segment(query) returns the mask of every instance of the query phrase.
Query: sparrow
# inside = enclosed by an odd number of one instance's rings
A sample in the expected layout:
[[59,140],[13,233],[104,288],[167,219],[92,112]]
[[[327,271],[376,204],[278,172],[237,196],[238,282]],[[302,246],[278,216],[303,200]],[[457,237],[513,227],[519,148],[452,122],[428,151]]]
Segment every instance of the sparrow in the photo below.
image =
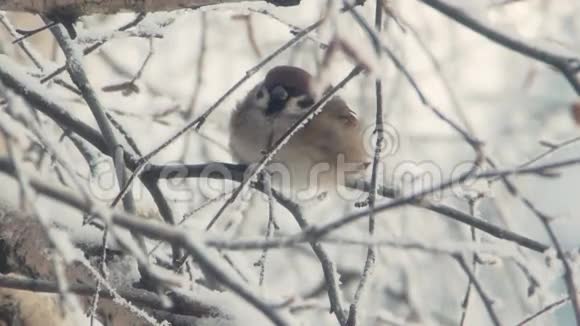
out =
[[[314,194],[339,184],[343,184],[351,178],[360,178],[369,165],[369,156],[364,146],[363,129],[357,116],[340,96],[335,95],[323,106],[321,112],[308,122],[277,152],[267,167],[272,176],[273,185],[293,191],[309,191]],[[285,133],[297,121],[309,111],[318,99],[313,89],[314,77],[303,69],[292,66],[277,66],[270,70],[263,81],[257,84],[235,108],[230,121],[230,149],[234,157],[241,163],[250,164],[258,162]]]

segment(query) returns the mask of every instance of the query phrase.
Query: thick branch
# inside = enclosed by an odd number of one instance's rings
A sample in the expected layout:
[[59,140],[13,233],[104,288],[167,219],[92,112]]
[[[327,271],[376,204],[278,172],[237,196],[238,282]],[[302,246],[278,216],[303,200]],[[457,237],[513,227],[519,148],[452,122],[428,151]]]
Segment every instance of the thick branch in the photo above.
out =
[[[57,283],[52,281],[7,275],[0,274],[0,287],[30,291],[34,292],[55,293],[59,292]],[[141,306],[153,309],[159,309],[164,306],[162,299],[156,294],[145,290],[134,288],[117,288],[116,291],[124,298]],[[223,313],[215,307],[209,306],[201,302],[194,302],[185,312],[190,316],[217,316]],[[73,284],[69,286],[69,291],[81,296],[93,296],[96,290],[94,286],[79,284]],[[106,290],[101,288],[100,297],[112,300],[113,296]]]
[[[49,246],[49,242],[43,234],[42,227],[38,221],[17,211],[0,202],[0,268],[0,288],[4,288],[3,292],[8,293],[8,289],[16,289],[34,292],[59,293],[59,286],[54,280],[53,270],[50,259],[46,254],[46,250]],[[173,323],[179,320],[181,325],[188,325],[195,321],[195,317],[228,317],[217,307],[189,298],[181,305],[168,308],[157,293],[124,285],[120,285],[116,290],[119,295],[133,304],[151,311],[152,315],[158,315],[163,319],[169,320]],[[73,293],[85,297],[93,295],[96,289],[92,282],[92,278],[81,265],[70,264],[67,269],[67,274],[71,281],[68,290]],[[137,318],[124,307],[120,307],[112,302],[113,297],[109,290],[102,289],[100,295],[104,299],[108,299],[100,303],[100,309],[107,314],[113,314],[120,318],[122,314],[126,318]],[[16,277],[15,274],[25,275],[28,277]]]
[[[156,239],[165,241],[183,248],[199,263],[202,268],[206,268],[221,283],[259,310],[277,326],[287,325],[291,324],[288,317],[282,314],[275,308],[261,299],[254,291],[236,279],[232,278],[218,266],[206,252],[204,243],[194,241],[189,232],[161,223],[152,223],[122,211],[112,211],[112,223],[142,235]],[[54,186],[31,174],[30,183],[38,192],[69,205],[84,212],[89,212],[95,208],[96,203],[81,197],[67,190]],[[1,160],[0,168],[12,175],[14,174],[14,167],[5,160]],[[103,211],[107,210],[103,207]]]
[[[26,11],[38,13],[47,14],[58,12],[63,13],[79,15],[104,14],[110,14],[122,11],[145,12],[168,11],[186,8],[194,8],[225,3],[237,3],[243,1],[237,0],[176,0],[154,1],[126,0],[104,0],[100,1],[78,0],[30,0],[26,1],[14,0],[0,1],[0,10],[15,11]],[[301,0],[267,0],[265,1],[277,6],[294,6],[299,4]],[[244,0],[247,1],[263,1],[261,0]]]

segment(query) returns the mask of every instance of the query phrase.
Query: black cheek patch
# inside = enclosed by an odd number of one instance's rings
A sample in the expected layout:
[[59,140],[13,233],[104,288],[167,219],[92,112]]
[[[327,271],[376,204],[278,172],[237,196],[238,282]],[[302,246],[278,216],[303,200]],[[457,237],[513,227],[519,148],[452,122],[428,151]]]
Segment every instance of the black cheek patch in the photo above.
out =
[[286,104],[286,101],[280,101],[272,100],[268,105],[268,107],[265,113],[267,114],[265,115],[271,115],[279,112],[283,110]]
[[314,104],[314,100],[312,98],[308,97],[304,98],[297,102],[297,105],[304,109],[310,107]]

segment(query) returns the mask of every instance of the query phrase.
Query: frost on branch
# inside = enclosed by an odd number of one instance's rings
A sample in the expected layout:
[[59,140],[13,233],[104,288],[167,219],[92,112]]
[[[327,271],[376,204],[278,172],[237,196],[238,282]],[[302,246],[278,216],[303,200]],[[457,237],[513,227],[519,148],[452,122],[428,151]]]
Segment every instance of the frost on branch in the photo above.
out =
[[[195,8],[226,3],[232,3],[241,2],[238,0],[168,0],[161,1],[113,0],[92,1],[84,0],[52,0],[48,1],[36,0],[29,0],[25,1],[15,0],[7,0],[0,3],[0,10],[15,11],[23,11],[48,14],[53,13],[62,13],[75,14],[79,16],[95,14],[111,14],[126,11],[141,12],[167,11],[188,8]],[[267,2],[276,6],[295,6],[299,4],[301,0],[265,0]]]

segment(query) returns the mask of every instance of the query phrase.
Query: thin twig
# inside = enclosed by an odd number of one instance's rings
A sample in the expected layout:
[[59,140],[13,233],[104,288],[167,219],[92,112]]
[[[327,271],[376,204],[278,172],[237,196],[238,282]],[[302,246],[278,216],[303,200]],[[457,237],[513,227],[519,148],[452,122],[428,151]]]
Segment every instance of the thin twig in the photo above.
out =
[[576,76],[580,67],[580,62],[578,58],[568,57],[556,54],[544,49],[534,46],[529,45],[519,39],[508,35],[482,23],[467,14],[462,10],[443,1],[439,0],[418,0],[450,18],[479,34],[498,44],[523,55],[552,66],[561,72],[568,81],[576,93],[580,95],[580,82]]
[[[119,143],[111,127],[110,122],[105,113],[106,111],[102,105],[95,92],[91,86],[82,64],[83,57],[78,52],[69,36],[64,31],[60,26],[55,26],[51,30],[64,53],[67,60],[66,66],[72,81],[80,90],[83,98],[89,107],[103,135],[107,149],[107,154],[112,157],[115,169],[115,173],[120,186],[126,183],[126,165],[124,161],[124,149]],[[155,273],[148,273],[151,271],[146,260],[146,246],[144,240],[141,236],[131,233],[139,248],[133,249],[130,243],[122,239],[118,238],[125,248],[135,253],[137,258],[142,257],[144,259],[138,259],[140,271],[144,280],[149,280],[153,278],[160,278],[160,275]],[[127,186],[121,199],[122,199],[124,209],[130,212],[136,212],[135,202],[130,189]]]
[[[157,154],[191,129],[194,128],[198,131],[203,125],[207,119],[225,100],[228,97],[247,80],[267,64],[283,52],[294,45],[301,39],[320,26],[321,26],[324,21],[324,17],[298,33],[291,39],[265,58],[256,65],[246,72],[244,76],[224,93],[220,98],[198,117],[192,121],[188,123],[173,135],[157,147],[140,159],[139,165],[143,165],[149,162],[151,158]],[[345,12],[352,10],[356,6],[360,4],[358,2],[354,5],[345,7],[342,11]],[[130,186],[135,176],[131,176],[126,184],[126,187]],[[141,171],[141,169],[137,167],[136,171]]]
[[[407,198],[408,204],[422,208],[427,209],[458,221],[467,225],[472,226],[495,237],[511,241],[531,250],[542,252],[549,248],[548,246],[508,230],[502,228],[472,216],[447,205],[430,202],[423,198],[420,195],[413,198]],[[195,178],[204,175],[205,177],[221,179],[226,178],[240,182],[244,179],[244,172],[247,167],[244,165],[237,165],[224,163],[209,163],[211,164],[189,165],[185,165],[181,167],[188,172],[186,175],[180,175],[180,177],[191,177]],[[174,174],[161,172],[170,167],[150,165],[148,169],[143,173],[146,178],[173,178]],[[546,170],[568,166],[580,165],[580,159],[572,159],[563,161],[550,163],[537,167],[537,169]],[[507,169],[509,170],[498,171],[494,173],[485,173],[472,176],[473,179],[479,179],[493,177],[500,175],[518,175],[517,170]],[[398,193],[395,189],[384,187],[379,188],[378,194],[383,197],[394,198],[400,197]],[[370,192],[370,184],[366,182],[355,182],[346,184],[350,188],[366,192]],[[455,180],[438,187],[431,188],[431,192],[443,190],[454,185]],[[226,176],[222,173],[208,174],[203,171],[223,171],[227,171]],[[368,214],[368,210],[361,215]],[[430,193],[428,190],[424,193]]]
[[[364,246],[374,245],[379,246],[386,246],[404,249],[415,249],[435,253],[444,253],[451,254],[465,252],[488,251],[497,255],[519,255],[516,250],[509,251],[504,245],[480,244],[474,246],[472,242],[462,243],[453,242],[436,246],[432,244],[402,241],[401,239],[385,240],[352,239],[345,237],[328,237],[322,238],[316,232],[302,232],[281,238],[276,238],[265,241],[261,238],[249,240],[226,240],[215,238],[206,238],[205,245],[220,249],[237,250],[256,250],[266,248],[279,248],[291,246],[306,242],[316,241],[320,239],[330,243],[359,245]],[[190,230],[186,230],[155,221],[150,221],[123,211],[111,212],[111,222],[124,228],[128,228],[143,232],[153,239],[166,239],[168,232],[172,233],[179,232],[180,236],[188,237],[193,236]],[[40,193],[83,211],[87,211],[91,209],[93,203],[88,202],[69,190],[54,185],[33,174],[28,174],[30,184]],[[303,217],[299,206],[293,203],[273,190],[274,197],[284,206],[289,208],[300,220],[301,227],[306,231],[310,230]],[[0,159],[0,171],[14,176],[15,170],[6,159]],[[179,240],[172,238],[167,242],[174,243]],[[204,238],[202,234],[198,234],[198,238]],[[104,207],[101,212],[108,213]]]
[[195,111],[198,100],[199,95],[203,82],[205,63],[207,50],[208,36],[208,26],[207,15],[205,12],[201,12],[200,27],[200,44],[198,48],[198,53],[196,63],[196,75],[193,92],[185,112],[184,116],[184,120],[189,121],[192,117]]
[[[105,227],[103,231],[101,246],[102,246],[100,266],[100,271],[104,280],[108,280],[108,270],[106,260],[107,262],[108,238],[108,234],[109,232],[108,227]],[[96,288],[92,299],[90,313],[90,326],[94,326],[94,320],[97,314],[98,305],[102,288],[102,283],[99,277],[96,284]]]
[[151,37],[149,40],[149,50],[147,55],[137,72],[129,81],[111,85],[106,86],[102,88],[103,91],[108,92],[118,91],[122,91],[123,95],[129,95],[132,93],[138,93],[139,89],[135,83],[141,76],[146,66],[150,60],[154,53],[153,39]]
[[30,37],[56,25],[60,23],[57,21],[52,21],[50,22],[46,22],[45,25],[39,27],[31,30],[24,30],[20,29],[16,30],[21,36],[12,41],[12,44],[18,44]]
[[[330,258],[323,246],[314,238],[308,240],[315,254],[319,260],[322,268],[327,288],[330,305],[330,311],[335,314],[340,325],[345,325],[348,317],[343,308],[342,297],[337,276],[335,263]],[[305,220],[300,206],[294,203],[277,192],[273,191],[273,195],[276,200],[290,212],[299,225],[304,232],[310,228],[306,220]]]
[[123,137],[127,142],[133,151],[138,155],[142,155],[134,138],[131,136],[129,134],[126,130],[110,113],[105,111],[105,113],[111,124]]
[[[13,276],[0,274],[0,287],[17,289],[36,292],[58,293],[58,285],[52,281]],[[154,309],[163,309],[164,304],[157,294],[141,289],[135,288],[121,288],[117,287],[116,292],[122,297],[136,305]],[[200,301],[191,301],[191,305],[189,311],[182,311],[192,316],[214,316],[222,314],[217,307],[212,306]],[[71,284],[68,289],[72,293],[83,296],[90,296],[94,294],[96,287],[80,284]],[[105,289],[101,289],[99,295],[104,298],[113,299],[112,293]]]
[[529,316],[524,319],[516,324],[516,326],[523,326],[528,324],[535,319],[540,316],[555,309],[560,307],[571,300],[569,296],[566,297],[562,298],[551,303],[545,306],[545,307]]
[[[66,127],[88,141],[101,152],[107,153],[106,145],[102,137],[96,130],[80,120],[66,112],[64,108],[54,101],[45,97],[33,79],[25,76],[15,69],[13,61],[0,59],[0,79],[4,85],[25,98],[35,108]],[[515,242],[529,249],[542,252],[548,248],[547,246],[512,232],[473,217],[446,205],[432,203],[424,204],[410,199],[409,204],[423,207],[477,228],[496,237]],[[160,173],[168,169],[182,169],[188,172],[182,177],[197,178],[204,175],[203,171],[221,171],[225,168],[229,175],[237,182],[242,181],[245,166],[227,164],[215,162],[210,164],[177,166],[148,165],[142,177],[147,179],[170,178],[175,177],[171,174]],[[486,172],[470,177],[474,179],[480,179],[501,176],[531,174],[537,174],[542,171],[552,171],[556,169],[580,164],[580,159],[572,159],[518,169],[518,168]],[[125,152],[125,162],[132,171],[138,165],[138,160],[127,152]],[[379,195],[392,198],[398,196],[396,191],[382,187]],[[369,185],[363,183],[350,186],[363,191],[369,192]],[[206,175],[210,178],[226,178],[221,173]],[[451,187],[458,180],[454,180],[445,187]],[[210,168],[217,164],[219,168]]]
[[[30,48],[29,43],[24,40],[18,43],[18,45],[34,65],[38,69],[42,72],[43,68],[35,54]],[[0,13],[0,22],[5,28],[12,37],[17,38],[18,36],[17,32],[8,19],[4,13]]]
[[[267,10],[262,8],[260,9],[248,8],[248,11],[252,13],[257,13],[271,18],[281,23],[289,28],[291,34],[295,35],[303,29],[297,26],[282,20],[282,19]],[[325,50],[328,46],[321,41],[311,35],[307,35],[305,38],[317,44],[319,44],[319,48]]]
[[[557,255],[562,262],[564,269],[564,278],[568,294],[571,300],[577,326],[580,326],[580,299],[578,296],[578,287],[575,279],[573,267],[567,259],[559,240],[550,224],[552,218],[540,210],[526,197],[522,195],[514,183],[506,176],[501,177],[506,188],[511,195],[519,200],[535,215],[536,215],[543,225],[556,251]],[[488,160],[492,166],[495,166],[494,161]]]
[[91,274],[98,280],[99,284],[103,284],[112,297],[114,302],[134,313],[140,318],[144,319],[151,324],[155,326],[164,326],[165,324],[160,323],[152,316],[140,308],[137,307],[127,300],[120,295],[117,291],[107,280],[103,278],[84,256],[77,257],[77,261],[84,265]]
[[354,10],[352,10],[351,13],[359,25],[364,29],[371,41],[376,51],[380,53],[379,49],[385,52],[392,62],[408,81],[415,91],[422,104],[428,108],[441,120],[448,125],[461,136],[466,143],[472,147],[475,153],[475,158],[472,168],[465,173],[461,178],[467,178],[477,172],[477,170],[484,161],[484,155],[482,149],[482,142],[477,139],[448,117],[445,114],[429,101],[410,72],[390,49],[390,48],[383,44],[377,34],[369,25],[363,17]]
[[[105,114],[105,110],[90,84],[81,62],[82,58],[78,56],[75,46],[65,31],[59,26],[55,26],[51,30],[64,53],[67,59],[66,66],[72,81],[79,88],[97,123],[107,146],[107,152],[113,159],[115,169],[119,184],[122,185],[125,180],[125,165],[123,161],[123,151],[114,134],[108,119]],[[126,210],[134,212],[135,206],[132,196],[129,194],[122,199]],[[118,151],[122,155],[115,155]]]
[[[264,185],[266,192],[267,197],[268,213],[268,220],[266,229],[265,240],[267,241],[272,235],[274,227],[274,200],[272,192],[271,182],[271,178],[270,174],[266,172],[261,175],[263,175]],[[254,265],[260,268],[259,279],[259,285],[262,286],[264,281],[266,260],[267,258],[268,248],[264,248],[261,255],[260,259]]]
[[469,121],[460,103],[458,98],[453,89],[449,80],[445,74],[441,65],[434,54],[430,49],[417,30],[412,26],[406,23],[405,22],[405,27],[409,30],[419,46],[423,51],[431,63],[435,71],[441,82],[441,84],[447,93],[452,107],[461,121],[463,125],[469,132],[474,133],[474,129],[472,125]]
[[[129,29],[135,26],[141,22],[145,17],[146,13],[139,13],[133,20],[117,29],[119,31],[124,31]],[[66,64],[62,66],[47,74],[42,78],[40,80],[41,83],[45,83],[58,75],[62,73],[66,70]],[[105,41],[101,41],[94,44],[83,49],[83,55],[88,55],[96,50],[105,43]]]
[[[563,148],[576,143],[580,141],[580,137],[576,137],[554,144],[550,143],[547,150],[541,153],[521,164],[516,167],[521,168],[527,167],[534,163]],[[491,180],[492,182],[502,178],[498,177]],[[548,143],[543,143],[546,144]]]
[[[382,146],[384,141],[384,132],[382,96],[382,81],[378,78],[375,82],[375,99],[376,103],[375,120],[375,130],[376,138],[372,168],[371,177],[370,189],[368,197],[368,203],[370,211],[368,223],[368,229],[369,237],[372,238],[375,231],[375,208],[377,188],[378,169],[380,162]],[[362,274],[354,296],[354,300],[350,308],[347,326],[357,326],[357,311],[363,294],[368,287],[375,268],[376,258],[375,248],[372,246],[367,247],[367,254],[363,268]],[[382,0],[376,0],[375,15],[375,27],[380,34],[382,27],[382,17],[383,11],[382,4]],[[377,48],[377,55],[380,55],[380,48]]]
[[[33,50],[25,39],[23,39],[19,42],[17,42],[18,47],[23,51],[33,64],[40,72],[44,72],[44,68],[41,64],[39,59],[37,58],[38,54]],[[17,38],[18,36],[16,29],[12,25],[4,13],[0,13],[0,22],[5,28],[12,37]],[[61,79],[57,79],[55,83],[75,93],[76,94],[80,94],[78,90],[73,86],[69,83]]]
[[[223,193],[213,198],[210,198],[194,209],[184,214],[181,220],[177,223],[174,225],[178,226],[182,225],[191,218],[197,213],[214,203],[228,195],[228,193]],[[148,251],[148,256],[150,256],[156,251],[160,248],[163,243],[164,242],[160,241]]]
[[523,202],[541,221],[555,249],[558,256],[562,262],[564,269],[564,278],[569,297],[572,303],[572,307],[575,315],[576,324],[580,326],[580,299],[578,293],[578,286],[574,274],[574,268],[568,260],[558,238],[550,225],[551,218],[542,212],[533,205],[531,201],[524,197],[519,196]]
[[[125,213],[121,212],[114,212],[113,217],[114,223],[120,226],[132,229],[133,231],[142,233],[147,236],[172,242],[182,244],[186,241],[190,241],[190,235],[183,230],[178,229],[162,224],[150,222],[136,217],[131,217]],[[61,200],[68,204],[83,210],[89,209],[94,204],[88,203],[72,193],[58,189],[52,185],[48,184],[39,178],[31,176],[29,179],[32,185],[39,191],[56,199]],[[1,164],[0,167],[6,168],[6,164]],[[301,225],[307,229],[307,226]],[[300,222],[305,224],[305,221]]]
[[[471,293],[473,282],[469,279],[466,291],[462,303],[462,312],[459,325],[464,326],[466,321],[470,300]],[[477,269],[479,258],[478,254],[473,252],[472,259],[472,265],[473,275],[477,277]],[[480,198],[479,196],[474,198],[469,198],[468,200],[470,208],[470,214],[475,216],[475,207],[476,203]],[[473,242],[477,244],[477,238],[475,228],[471,226],[471,237]]]
[[492,322],[495,326],[500,326],[501,324],[498,317],[493,308],[493,301],[489,297],[484,290],[482,285],[477,279],[474,273],[472,272],[462,256],[460,255],[455,255],[454,257],[457,261],[465,273],[468,277],[469,281],[473,284],[481,299],[489,315]]
[[14,175],[20,187],[21,207],[22,211],[32,213],[38,221],[45,236],[48,240],[51,249],[54,249],[57,255],[52,257],[54,269],[53,270],[56,278],[58,291],[63,310],[70,309],[79,309],[79,304],[75,297],[71,297],[69,290],[69,283],[64,272],[64,264],[71,261],[70,255],[67,254],[67,250],[72,247],[69,239],[65,236],[58,234],[43,211],[41,210],[33,187],[28,176],[23,169],[22,154],[15,144],[16,139],[15,135],[10,134],[4,123],[0,123],[0,133],[6,140],[7,153],[14,168]]
[[[208,26],[207,16],[206,12],[201,12],[200,27],[200,45],[197,47],[198,51],[195,70],[196,72],[196,77],[194,81],[194,86],[192,94],[184,113],[182,111],[182,116],[185,121],[189,121],[192,117],[197,107],[200,92],[204,81],[203,77],[205,73],[205,63],[207,50]],[[190,137],[186,137],[183,143],[183,153],[180,161],[185,161],[191,144],[192,138]],[[204,150],[207,150],[207,146],[205,142],[203,142],[203,146]]]
[[143,167],[156,155],[180,137],[193,128],[199,130],[211,113],[221,105],[225,100],[228,97],[247,80],[256,73],[269,62],[275,58],[281,53],[299,41],[303,37],[321,25],[324,20],[319,20],[305,29],[261,61],[256,65],[246,72],[244,76],[225,92],[220,98],[198,117],[188,123],[165,141],[147,154],[141,157],[139,161],[139,165],[128,179],[120,193],[125,192],[127,188],[131,185],[137,175],[141,172]]
[[[405,77],[412,86],[423,105],[427,107],[440,119],[461,135],[465,142],[473,148],[479,158],[481,155],[481,141],[477,140],[466,131],[448,117],[429,101],[410,72],[387,46],[383,46],[383,50],[385,51],[397,68]],[[475,159],[477,161],[482,159]]]
[[[134,232],[157,239],[165,240],[185,248],[189,254],[195,258],[196,262],[212,273],[215,278],[258,309],[276,325],[289,325],[291,324],[286,317],[277,312],[273,307],[265,302],[242,283],[225,273],[207,253],[207,248],[200,242],[193,241],[186,231],[174,228],[165,224],[156,223],[152,223],[142,220],[136,225],[129,226],[120,224],[119,216],[129,216],[122,212],[113,213],[112,220],[115,224],[129,229]],[[87,211],[93,210],[97,204],[82,200],[75,195],[67,191],[61,190],[36,178],[30,177],[31,183],[37,190],[60,199],[82,210]],[[124,221],[136,220],[136,218],[130,218]],[[115,289],[108,288],[111,291]]]
[[[243,284],[232,278],[224,272],[216,265],[214,261],[207,256],[206,250],[202,244],[193,241],[186,232],[158,223],[151,224],[145,223],[139,225],[145,226],[148,231],[134,229],[134,227],[130,227],[131,231],[136,231],[147,236],[151,236],[150,231],[159,236],[155,236],[154,238],[166,240],[179,245],[183,247],[195,258],[197,262],[212,273],[223,284],[239,295],[265,314],[275,325],[290,325],[287,319],[274,310],[271,306],[267,304]],[[93,211],[98,204],[83,199],[67,191],[58,190],[53,186],[38,179],[39,178],[29,177],[30,183],[40,192],[47,191],[70,204],[86,212]],[[102,283],[109,288],[110,292],[115,290],[107,286],[107,282]],[[152,229],[145,225],[151,226],[155,225]],[[154,230],[163,230],[161,233]]]

